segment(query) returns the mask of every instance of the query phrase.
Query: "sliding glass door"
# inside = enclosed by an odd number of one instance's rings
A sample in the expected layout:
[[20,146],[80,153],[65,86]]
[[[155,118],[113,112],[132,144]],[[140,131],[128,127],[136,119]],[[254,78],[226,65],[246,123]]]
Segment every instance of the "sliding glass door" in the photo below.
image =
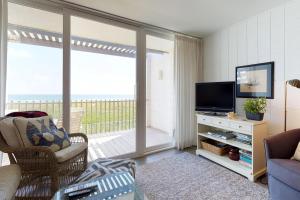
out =
[[158,36],[150,35],[146,35],[146,84],[146,147],[148,151],[150,151],[166,147],[173,145],[174,119],[174,66],[173,62],[174,58],[174,41],[171,39],[166,39]]
[[140,27],[109,20],[82,12],[63,8],[53,3],[39,2],[36,8],[34,2],[18,4],[14,1],[8,4],[8,31],[6,97],[6,114],[15,111],[42,110],[53,116],[55,124],[60,127],[65,125],[70,128],[70,132],[83,132],[89,137],[89,161],[101,157],[129,157],[142,155],[149,151],[173,146],[174,118],[174,71],[173,62],[174,40],[170,38],[146,31]]
[[71,103],[70,114],[71,118],[70,127],[70,132],[84,132],[89,138],[89,161],[102,157],[114,157],[136,152],[136,136],[135,132],[136,120],[135,121],[136,112],[136,31],[125,28],[80,17],[71,16]]

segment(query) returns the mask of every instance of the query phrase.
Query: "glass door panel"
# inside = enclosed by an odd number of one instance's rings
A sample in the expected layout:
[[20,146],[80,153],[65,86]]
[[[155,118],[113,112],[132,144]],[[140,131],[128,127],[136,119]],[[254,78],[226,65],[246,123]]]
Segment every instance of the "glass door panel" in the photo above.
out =
[[71,23],[71,110],[71,122],[70,126],[71,132],[84,132],[89,138],[89,160],[93,160],[102,157],[113,157],[136,152],[136,138],[135,132],[136,122],[135,118],[136,114],[136,99],[135,95],[136,81],[136,31],[79,17],[71,16]]
[[6,98],[7,102],[6,107],[6,114],[17,111],[39,110],[44,111],[53,116],[55,122],[62,120],[62,63],[63,58],[62,51],[62,43],[63,15],[12,3],[8,3],[8,32],[7,73]]
[[146,42],[147,51],[146,60],[146,123],[146,146],[147,150],[153,150],[165,147],[165,146],[173,144],[174,116],[174,78],[174,68],[173,61],[174,41],[150,35],[146,35]]

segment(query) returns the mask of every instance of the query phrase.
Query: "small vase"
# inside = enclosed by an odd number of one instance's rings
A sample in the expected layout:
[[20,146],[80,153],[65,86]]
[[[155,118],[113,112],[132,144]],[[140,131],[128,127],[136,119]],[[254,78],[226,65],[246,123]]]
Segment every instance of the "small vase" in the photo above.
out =
[[239,150],[238,148],[232,147],[231,147],[229,151],[228,157],[232,160],[237,161],[240,159]]
[[261,121],[262,121],[264,117],[264,113],[252,113],[246,112],[246,118],[250,120]]

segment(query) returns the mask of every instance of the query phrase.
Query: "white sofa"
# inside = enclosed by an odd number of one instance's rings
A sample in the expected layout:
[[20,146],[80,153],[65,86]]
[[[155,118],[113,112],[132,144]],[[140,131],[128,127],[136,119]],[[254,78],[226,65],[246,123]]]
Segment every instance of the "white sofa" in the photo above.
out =
[[11,165],[0,167],[0,200],[10,200],[14,199],[15,193],[19,185],[21,176],[21,171],[18,165],[13,164]]

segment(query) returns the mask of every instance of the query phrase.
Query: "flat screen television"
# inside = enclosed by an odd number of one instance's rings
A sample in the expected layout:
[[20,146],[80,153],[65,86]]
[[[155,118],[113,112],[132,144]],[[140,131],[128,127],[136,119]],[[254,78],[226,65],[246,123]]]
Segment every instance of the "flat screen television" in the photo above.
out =
[[195,98],[196,96],[195,102],[196,106],[195,110],[198,111],[202,111],[214,113],[219,113],[234,112],[235,110],[235,82],[204,82],[202,83],[196,83],[196,91]]

